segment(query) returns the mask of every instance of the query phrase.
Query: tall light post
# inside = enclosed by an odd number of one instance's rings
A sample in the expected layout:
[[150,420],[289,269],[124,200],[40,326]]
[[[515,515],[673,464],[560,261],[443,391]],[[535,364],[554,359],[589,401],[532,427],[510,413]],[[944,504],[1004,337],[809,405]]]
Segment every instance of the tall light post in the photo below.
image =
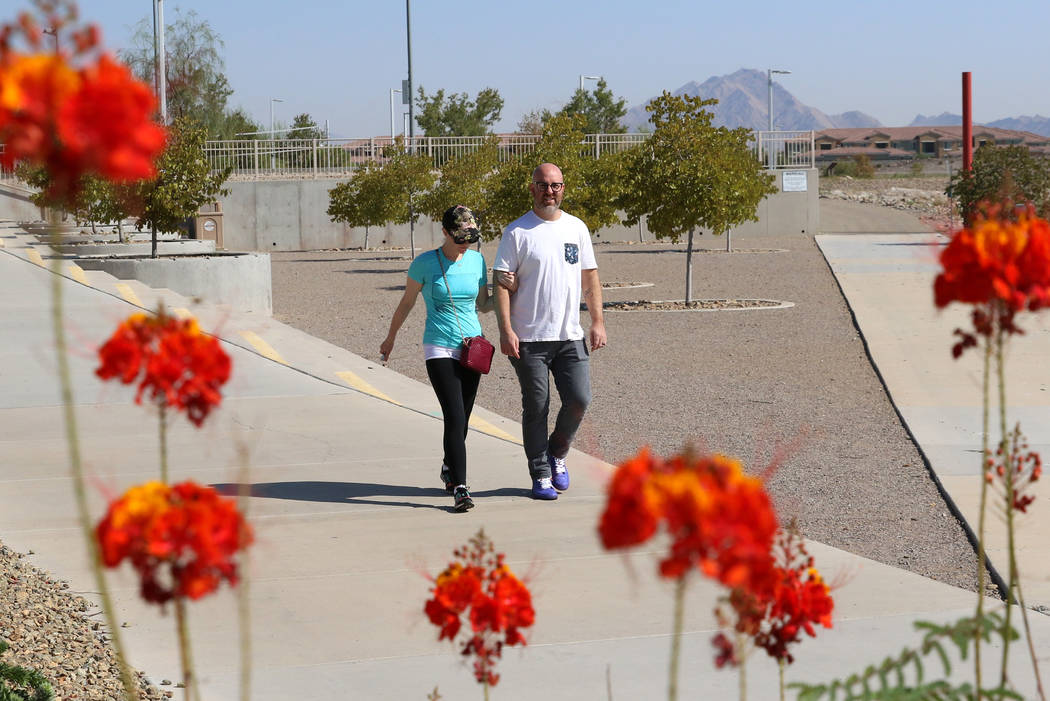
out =
[[395,137],[394,104],[394,93],[401,94],[401,89],[390,89],[390,132],[392,143]]
[[275,170],[275,155],[274,157],[275,146],[273,142],[275,139],[274,103],[279,102],[284,102],[284,100],[279,98],[270,98],[270,134],[271,146],[270,144],[271,152],[271,170]]
[[579,88],[582,92],[585,88],[584,83],[585,80],[593,80],[598,81],[603,78],[600,76],[591,76],[580,74],[579,77]]
[[[768,97],[768,131],[773,133],[774,127],[773,102],[773,80],[772,76],[775,74],[790,74],[791,72],[787,70],[781,70],[769,68],[767,71]],[[771,133],[767,143],[770,144],[767,148],[768,154],[768,167],[773,168],[775,164],[775,156],[774,151],[771,146],[772,136]]]

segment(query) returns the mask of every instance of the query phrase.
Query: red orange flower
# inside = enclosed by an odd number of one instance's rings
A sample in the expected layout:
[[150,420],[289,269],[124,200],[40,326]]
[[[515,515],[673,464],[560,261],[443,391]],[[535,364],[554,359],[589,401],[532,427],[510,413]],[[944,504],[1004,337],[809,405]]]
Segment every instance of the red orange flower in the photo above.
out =
[[[997,329],[1009,334],[1022,332],[1014,323],[1015,314],[1026,309],[1034,311],[1050,304],[1050,223],[1037,217],[1032,206],[1015,207],[1009,202],[982,205],[972,225],[957,232],[939,256],[943,271],[934,279],[935,306],[942,308],[953,302],[975,305],[973,323],[976,334],[987,336]],[[953,356],[958,357],[965,349],[976,345],[976,338],[969,332],[955,330],[961,339],[953,348]]]
[[467,545],[454,551],[455,559],[435,578],[431,598],[426,602],[424,610],[430,621],[439,628],[439,639],[454,640],[462,628],[462,617],[466,612],[472,630],[462,643],[461,654],[475,657],[474,672],[478,683],[494,686],[500,680],[494,669],[504,646],[525,645],[526,641],[521,631],[534,623],[535,615],[528,587],[505,566],[503,553],[495,553],[491,541],[480,531]]
[[239,580],[234,555],[252,542],[252,533],[233,501],[217,494],[214,489],[187,482],[171,486],[158,482],[150,482],[132,488],[110,504],[106,514],[95,529],[103,563],[108,567],[116,567],[125,559],[129,560],[140,575],[141,594],[146,601],[163,604],[174,598],[198,599],[215,590],[224,580],[235,586]]
[[189,419],[200,426],[211,410],[222,402],[220,388],[229,378],[231,367],[229,356],[223,351],[218,340],[201,332],[195,320],[183,320],[167,315],[162,310],[156,317],[139,312],[125,320],[99,350],[100,365],[95,372],[103,380],[118,378],[124,385],[139,381],[135,401],[141,403],[142,395],[148,391],[149,399],[157,404],[185,411]]
[[1033,483],[1040,479],[1042,471],[1041,455],[1037,452],[1030,449],[1026,438],[1021,432],[1018,424],[1008,436],[1009,454],[1004,456],[1003,445],[999,446],[994,456],[988,459],[985,471],[985,478],[988,483],[997,485],[1004,498],[1008,496],[1011,508],[1026,514],[1028,506],[1036,499],[1033,495],[1026,493]]
[[[52,196],[66,200],[76,193],[82,176],[92,173],[116,182],[133,181],[155,175],[153,163],[163,150],[166,138],[165,130],[151,119],[156,104],[149,87],[133,77],[126,67],[105,54],[92,58],[98,43],[98,30],[90,26],[68,34],[75,51],[72,56],[58,49],[51,54],[42,50],[39,26],[29,15],[23,15],[17,24],[0,28],[0,142],[5,144],[0,163],[10,169],[17,160],[44,166],[50,175]],[[66,25],[75,12],[70,10],[65,20],[52,15],[47,19],[56,36],[67,36]],[[22,35],[29,52],[17,52],[12,47],[12,37]]]
[[[807,553],[802,539],[791,530],[781,533],[777,540],[775,558],[778,562],[758,587],[751,589],[735,588],[726,599],[736,621],[731,622],[723,611],[718,612],[721,622],[753,640],[755,644],[776,659],[792,663],[793,657],[788,650],[788,646],[801,641],[802,631],[814,638],[816,634],[815,624],[831,629],[834,603],[828,586],[813,565],[813,558]],[[726,653],[727,638],[720,633],[712,641],[716,649],[716,665],[737,664],[735,652]]]
[[660,575],[671,578],[682,577],[694,568],[730,587],[755,587],[772,566],[769,554],[777,528],[776,515],[761,479],[744,474],[741,463],[725,456],[684,454],[661,460],[643,449],[637,456],[620,465],[610,481],[606,508],[601,517],[599,532],[604,546],[610,549],[627,547],[644,542],[654,535],[662,524],[671,538],[670,552],[660,563]]

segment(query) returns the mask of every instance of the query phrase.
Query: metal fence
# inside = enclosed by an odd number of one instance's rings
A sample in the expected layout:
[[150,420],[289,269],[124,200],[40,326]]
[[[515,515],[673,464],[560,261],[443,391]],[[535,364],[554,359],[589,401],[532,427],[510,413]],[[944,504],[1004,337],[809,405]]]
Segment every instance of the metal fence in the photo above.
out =
[[755,135],[753,146],[757,159],[769,168],[779,169],[792,168],[815,168],[814,131],[757,131]]
[[[257,179],[345,177],[369,163],[384,164],[388,159],[386,151],[395,142],[389,136],[350,139],[248,140],[208,141],[205,146],[205,156],[213,170],[231,167],[231,179]],[[761,162],[772,168],[814,168],[814,133],[810,131],[758,131],[752,142],[753,152]],[[404,140],[406,146],[431,158],[436,169],[449,160],[475,151],[483,145],[487,137],[416,137]],[[588,134],[580,144],[585,152],[595,157],[610,153],[618,153],[645,142],[650,134]],[[497,143],[500,161],[505,161],[522,157],[531,151],[540,139],[539,135],[499,135]],[[0,168],[0,181],[15,180],[13,171]]]
[[[231,178],[344,177],[369,163],[384,164],[388,159],[387,150],[396,141],[388,137],[288,140],[245,140],[207,141],[205,148],[206,157],[213,170],[232,167]],[[430,156],[436,169],[449,160],[478,150],[485,142],[487,137],[415,137],[402,140],[408,149]],[[586,152],[598,157],[606,153],[622,151],[645,141],[647,134],[593,134],[585,136],[582,145]],[[499,135],[497,143],[500,162],[520,157],[531,151],[540,139],[539,135]]]

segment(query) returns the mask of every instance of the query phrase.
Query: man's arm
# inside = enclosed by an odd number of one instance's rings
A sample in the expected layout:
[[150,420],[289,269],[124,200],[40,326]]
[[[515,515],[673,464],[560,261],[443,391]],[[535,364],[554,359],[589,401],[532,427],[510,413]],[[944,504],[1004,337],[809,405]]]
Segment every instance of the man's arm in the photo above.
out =
[[583,298],[586,303],[591,320],[589,335],[592,350],[596,350],[605,346],[607,342],[607,337],[604,323],[602,294],[600,281],[597,269],[587,269],[581,271],[581,281]]
[[497,278],[501,271],[493,270],[494,281],[493,292],[495,304],[495,310],[498,322],[500,337],[500,350],[504,354],[515,358],[519,358],[519,340],[511,325],[510,316],[510,297],[511,291],[504,287]]

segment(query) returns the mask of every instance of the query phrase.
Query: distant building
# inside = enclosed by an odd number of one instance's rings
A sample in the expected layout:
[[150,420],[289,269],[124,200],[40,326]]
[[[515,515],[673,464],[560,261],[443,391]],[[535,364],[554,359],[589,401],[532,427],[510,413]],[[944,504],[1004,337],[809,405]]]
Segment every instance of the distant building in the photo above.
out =
[[[823,130],[815,133],[814,140],[817,161],[825,163],[864,154],[872,160],[892,161],[913,159],[917,156],[933,158],[962,156],[962,126],[955,126],[936,126],[849,128]],[[1050,153],[1050,138],[1029,132],[974,125],[972,138],[974,149],[986,145],[1023,145],[1036,152]]]

